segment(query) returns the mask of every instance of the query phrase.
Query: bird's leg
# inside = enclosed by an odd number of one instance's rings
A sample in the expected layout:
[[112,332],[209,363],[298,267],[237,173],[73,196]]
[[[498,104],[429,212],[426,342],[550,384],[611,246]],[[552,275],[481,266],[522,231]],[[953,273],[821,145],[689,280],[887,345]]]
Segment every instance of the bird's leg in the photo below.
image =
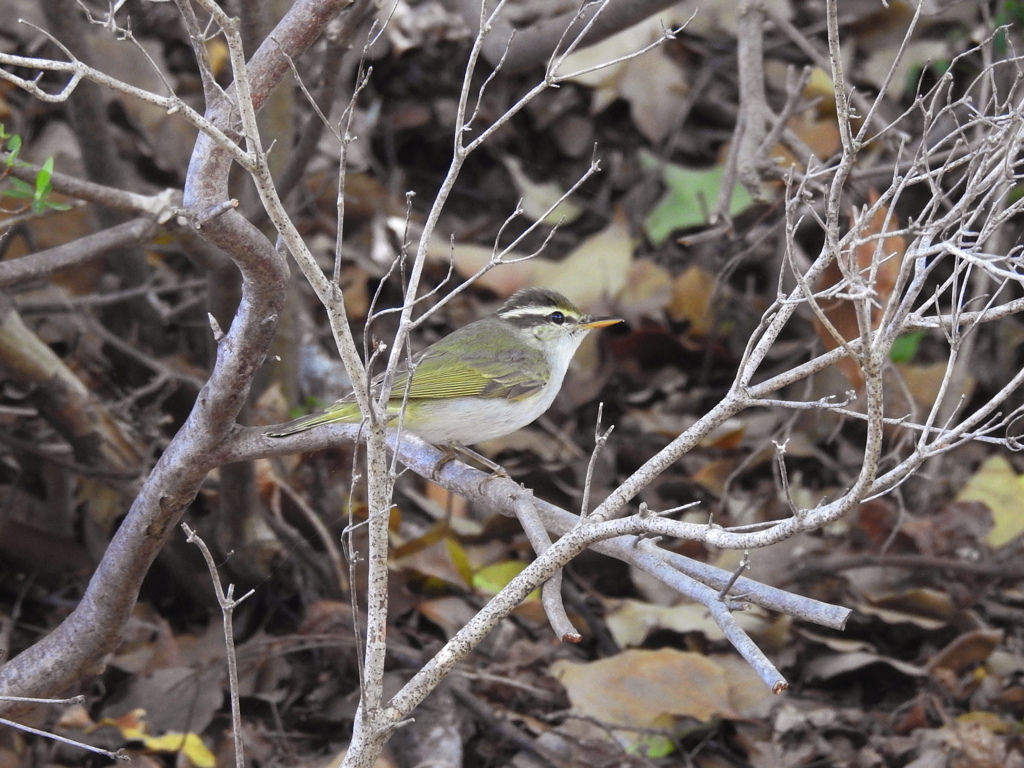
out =
[[507,471],[500,465],[479,453],[459,443],[448,443],[440,447],[444,454],[435,467],[433,473],[435,479],[446,464],[454,459],[460,453],[464,456],[481,464],[492,471],[491,477],[509,477]]
[[470,458],[475,460],[484,466],[491,470],[492,476],[508,478],[509,476],[506,470],[500,465],[479,453],[462,444],[453,444],[455,450]]

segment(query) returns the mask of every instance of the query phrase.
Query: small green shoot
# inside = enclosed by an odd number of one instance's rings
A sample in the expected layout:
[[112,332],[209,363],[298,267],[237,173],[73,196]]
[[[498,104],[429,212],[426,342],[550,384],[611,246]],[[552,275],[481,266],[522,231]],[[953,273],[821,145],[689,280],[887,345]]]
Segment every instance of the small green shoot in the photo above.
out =
[[39,214],[49,211],[58,211],[69,210],[71,206],[51,199],[53,191],[52,180],[54,161],[52,157],[48,158],[36,174],[33,184],[11,176],[10,171],[17,167],[29,167],[29,164],[18,160],[18,155],[22,147],[22,138],[16,134],[9,134],[4,126],[0,123],[0,151],[5,168],[0,174],[0,198],[30,201],[28,206],[34,214]]

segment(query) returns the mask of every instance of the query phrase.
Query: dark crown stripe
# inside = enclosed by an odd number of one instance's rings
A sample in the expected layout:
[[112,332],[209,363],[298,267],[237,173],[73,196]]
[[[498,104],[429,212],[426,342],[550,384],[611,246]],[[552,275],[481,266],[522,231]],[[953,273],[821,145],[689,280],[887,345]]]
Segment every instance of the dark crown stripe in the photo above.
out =
[[515,313],[519,310],[533,311],[542,314],[546,310],[547,312],[558,310],[575,316],[580,314],[578,309],[564,296],[558,292],[543,288],[528,288],[516,292],[499,308],[498,314],[505,318],[510,313]]

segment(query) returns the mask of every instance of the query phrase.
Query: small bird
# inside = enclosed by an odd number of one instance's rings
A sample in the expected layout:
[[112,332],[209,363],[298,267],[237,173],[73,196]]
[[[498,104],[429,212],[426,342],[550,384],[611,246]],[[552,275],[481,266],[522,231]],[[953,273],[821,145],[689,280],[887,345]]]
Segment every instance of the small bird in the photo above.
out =
[[[410,368],[403,363],[396,371],[388,405],[389,426],[397,426],[404,402],[402,428],[437,446],[469,445],[507,435],[531,423],[548,409],[559,391],[573,355],[588,331],[622,322],[621,318],[584,315],[565,296],[545,288],[528,288],[515,292],[495,313],[460,328],[414,356],[410,381]],[[329,423],[360,423],[363,417],[351,393],[322,412],[299,418],[266,433],[271,437],[283,437]],[[382,375],[372,381],[371,392],[379,392]]]

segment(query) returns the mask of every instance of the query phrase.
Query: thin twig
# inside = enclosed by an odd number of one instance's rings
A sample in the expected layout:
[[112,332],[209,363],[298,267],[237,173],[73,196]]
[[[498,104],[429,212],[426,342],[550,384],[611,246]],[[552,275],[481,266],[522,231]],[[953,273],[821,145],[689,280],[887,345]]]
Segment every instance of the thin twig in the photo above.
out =
[[601,423],[603,415],[603,403],[599,403],[594,435],[595,444],[591,454],[587,469],[581,503],[580,512],[581,520],[585,519],[589,513],[590,497],[593,475],[599,455],[614,429],[614,424],[602,433],[601,428]]
[[235,585],[229,584],[226,591],[221,584],[217,564],[203,539],[184,522],[181,526],[186,535],[186,540],[198,547],[208,567],[217,600],[222,613],[224,635],[229,681],[229,688],[232,718],[232,731],[236,768],[244,768],[245,764],[239,696],[239,682],[233,630],[233,612],[238,605],[255,593],[252,589],[237,599],[233,597]]
[[[105,756],[118,762],[126,763],[131,761],[131,757],[119,751],[113,752],[82,742],[77,741],[63,736],[38,729],[0,717],[0,723],[12,728],[56,741]],[[11,701],[15,702],[22,701],[48,703],[47,699],[40,699],[12,697],[1,697],[6,701]]]

